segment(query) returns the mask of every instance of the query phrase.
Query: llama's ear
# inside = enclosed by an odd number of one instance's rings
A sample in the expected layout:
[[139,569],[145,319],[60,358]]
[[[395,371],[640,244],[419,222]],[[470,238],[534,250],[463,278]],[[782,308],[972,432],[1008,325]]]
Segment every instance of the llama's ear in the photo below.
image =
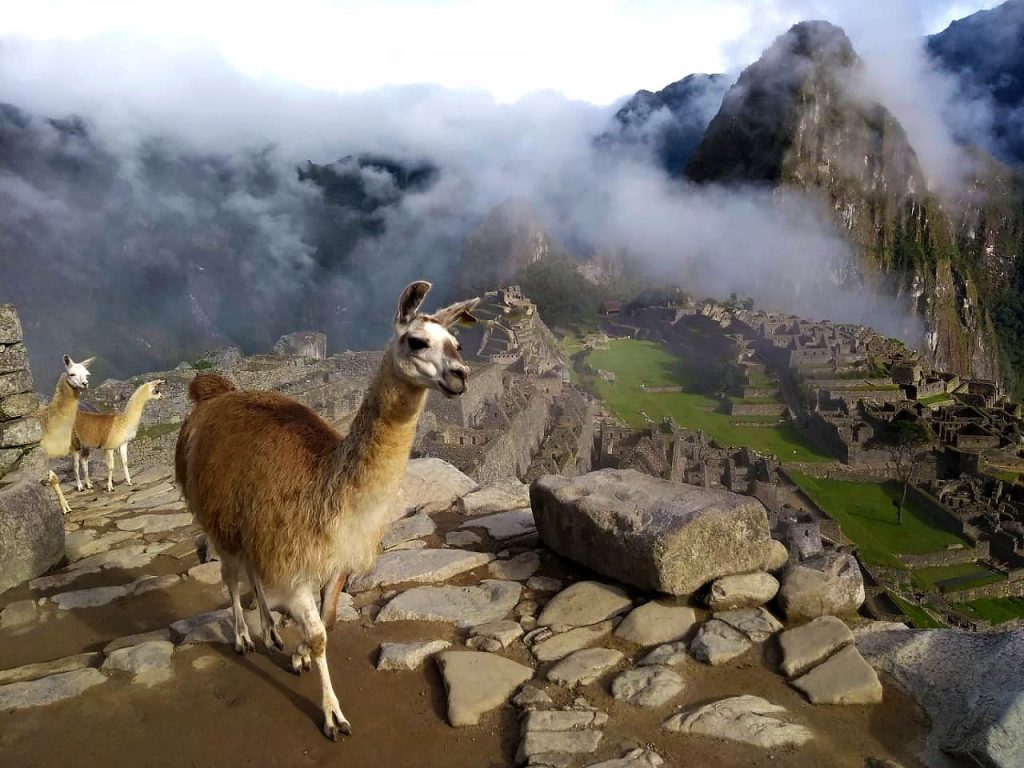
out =
[[468,324],[475,324],[479,320],[470,312],[480,302],[479,298],[456,303],[440,310],[434,314],[435,320],[447,328],[449,328],[457,323]]
[[95,360],[95,356],[82,361],[80,364],[84,367],[88,369]]
[[72,359],[69,355],[65,354],[63,357],[63,362],[66,369],[69,369],[74,363]]
[[415,318],[418,310],[432,286],[429,282],[417,281],[407,285],[400,298],[395,318],[396,325],[407,325]]

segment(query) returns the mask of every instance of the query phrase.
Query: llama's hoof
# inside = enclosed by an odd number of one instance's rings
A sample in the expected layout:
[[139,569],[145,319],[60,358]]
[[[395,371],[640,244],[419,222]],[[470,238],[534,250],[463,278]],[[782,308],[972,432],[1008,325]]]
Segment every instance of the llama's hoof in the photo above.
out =
[[248,637],[237,637],[234,646],[236,653],[243,655],[246,653],[255,651],[255,643]]
[[282,639],[276,628],[271,628],[269,631],[264,633],[264,643],[267,648],[281,652],[285,650]]
[[311,657],[308,651],[303,652],[301,650],[291,655],[291,665],[292,671],[299,676],[303,671],[307,671],[311,669]]
[[350,723],[343,717],[339,718],[336,714],[332,713],[326,717],[323,730],[326,736],[333,741],[337,741],[339,733],[345,735],[351,735],[352,732]]
[[86,489],[92,491],[94,488],[93,484],[89,483],[90,484],[86,484]]
[[84,490],[83,486],[79,484],[79,485],[76,486],[76,489],[78,492],[82,492]]

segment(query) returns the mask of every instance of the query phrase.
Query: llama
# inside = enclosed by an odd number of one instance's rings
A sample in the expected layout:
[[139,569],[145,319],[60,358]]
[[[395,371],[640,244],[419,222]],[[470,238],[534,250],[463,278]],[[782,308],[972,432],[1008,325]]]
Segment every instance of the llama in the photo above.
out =
[[[267,602],[268,593],[281,602],[302,630],[303,639],[290,661],[296,674],[316,664],[321,686],[324,734],[333,740],[352,731],[332,687],[326,657],[326,627],[338,592],[349,575],[371,567],[408,461],[417,423],[430,388],[452,398],[465,392],[469,370],[449,329],[458,322],[476,322],[471,312],[478,299],[457,303],[430,315],[417,313],[431,284],[415,281],[402,292],[394,322],[394,333],[347,436],[343,438],[311,409],[277,392],[241,391],[220,374],[199,374],[190,382],[189,395],[195,405],[180,429],[175,456],[176,479],[195,518],[221,558],[221,572],[230,594],[234,619],[235,651],[241,654],[254,649],[240,604],[239,579],[244,571],[255,591],[265,646],[284,650]],[[316,603],[320,588],[331,584],[321,613]]]
[[65,371],[59,378],[53,398],[49,404],[40,408],[35,414],[43,426],[43,436],[40,443],[47,458],[47,473],[43,482],[50,485],[56,493],[63,513],[68,514],[71,510],[60,486],[59,480],[50,465],[53,459],[65,457],[71,453],[73,432],[78,411],[80,395],[88,386],[90,373],[88,369],[95,359],[93,356],[77,364],[68,355],[64,355],[63,360]]
[[91,449],[104,449],[107,471],[107,492],[113,492],[113,467],[115,459],[114,453],[118,450],[126,484],[131,486],[132,482],[127,463],[127,453],[128,443],[135,438],[145,406],[149,401],[162,399],[163,395],[161,390],[164,380],[154,380],[141,385],[134,391],[123,413],[105,414],[80,409],[76,418],[72,443],[73,460],[77,489],[83,491],[81,475],[85,474],[85,488],[93,489],[89,473],[89,453]]

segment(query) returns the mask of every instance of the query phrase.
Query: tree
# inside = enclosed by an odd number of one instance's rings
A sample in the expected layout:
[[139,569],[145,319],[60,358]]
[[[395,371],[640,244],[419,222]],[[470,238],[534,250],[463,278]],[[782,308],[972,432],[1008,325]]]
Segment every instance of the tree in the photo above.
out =
[[905,413],[897,416],[881,431],[880,442],[889,455],[891,468],[902,487],[899,499],[893,502],[897,509],[898,524],[903,525],[903,510],[909,488],[917,468],[929,452],[933,437],[931,432],[925,423],[912,414]]

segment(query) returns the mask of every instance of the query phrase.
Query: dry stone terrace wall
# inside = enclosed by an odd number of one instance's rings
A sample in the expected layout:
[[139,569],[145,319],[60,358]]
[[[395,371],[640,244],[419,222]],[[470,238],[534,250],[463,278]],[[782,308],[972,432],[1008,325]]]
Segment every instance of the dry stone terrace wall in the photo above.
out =
[[42,436],[42,426],[34,414],[41,400],[33,393],[33,379],[29,365],[27,348],[24,343],[19,317],[13,305],[0,305],[0,478],[20,465],[23,457],[38,443]]

